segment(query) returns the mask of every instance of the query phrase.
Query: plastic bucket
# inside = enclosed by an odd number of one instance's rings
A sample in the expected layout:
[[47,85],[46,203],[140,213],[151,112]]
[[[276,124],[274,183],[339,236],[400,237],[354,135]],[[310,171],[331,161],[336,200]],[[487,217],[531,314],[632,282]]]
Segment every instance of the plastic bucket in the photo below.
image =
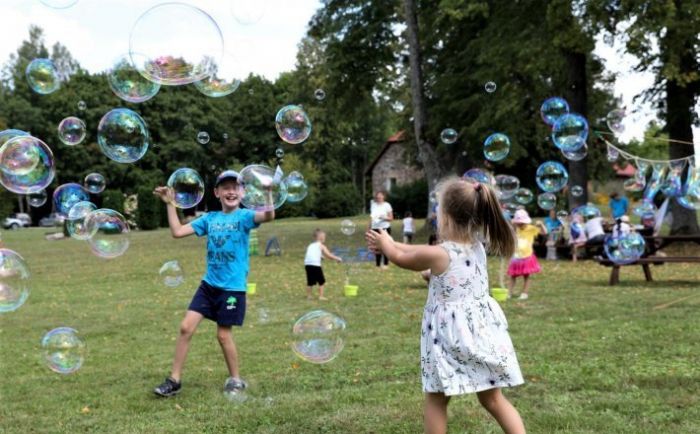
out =
[[251,295],[256,293],[257,284],[255,283],[248,283],[247,286],[247,294]]
[[492,288],[491,291],[491,295],[495,300],[499,302],[503,302],[507,300],[508,296],[508,290],[504,288]]
[[360,288],[356,285],[345,285],[344,288],[344,295],[347,297],[353,297],[357,296],[358,288]]

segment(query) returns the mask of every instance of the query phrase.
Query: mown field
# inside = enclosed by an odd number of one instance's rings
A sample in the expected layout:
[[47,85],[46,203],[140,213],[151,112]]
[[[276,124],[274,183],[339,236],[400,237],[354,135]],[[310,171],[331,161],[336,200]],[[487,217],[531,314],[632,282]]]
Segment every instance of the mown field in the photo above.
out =
[[[123,257],[108,261],[93,256],[85,244],[74,240],[45,241],[43,229],[2,232],[4,244],[24,256],[33,271],[32,293],[26,304],[16,312],[0,315],[0,433],[64,432],[167,433],[414,433],[422,431],[422,397],[419,372],[419,326],[427,288],[416,274],[394,268],[382,273],[367,263],[351,267],[350,279],[361,287],[358,298],[343,297],[344,265],[326,263],[329,302],[306,301],[304,291],[303,252],[315,226],[328,230],[328,246],[361,246],[362,233],[349,238],[339,232],[339,220],[288,220],[266,224],[260,231],[261,252],[268,237],[277,236],[284,252],[281,257],[253,257],[249,281],[257,283],[257,294],[249,296],[246,324],[234,332],[241,356],[242,372],[250,387],[247,401],[239,405],[226,400],[220,392],[227,374],[211,322],[204,322],[195,336],[183,379],[183,393],[172,399],[156,399],[151,390],[168,374],[178,325],[204,270],[204,241],[196,238],[173,240],[167,231],[134,232],[129,250]],[[700,271],[696,265],[666,265],[654,268],[655,283],[644,283],[641,269],[624,268],[620,287],[607,287],[608,270],[589,261],[579,263],[542,261],[544,271],[534,279],[531,298],[525,302],[509,301],[503,304],[527,384],[506,392],[533,433],[700,433]],[[320,307],[344,317],[348,325],[345,350],[331,363],[316,366],[298,359],[290,349],[290,329],[296,317]],[[44,333],[60,325],[77,328],[89,348],[84,365],[76,374],[61,376],[43,366],[39,344]],[[450,432],[496,433],[501,431],[471,395],[454,399],[450,408]],[[163,261],[178,259],[186,271],[186,284],[174,289],[160,284],[157,272]],[[498,259],[489,263],[492,283],[497,283]],[[684,300],[666,307],[654,308],[689,296]],[[261,313],[267,313],[269,321],[261,321]]]

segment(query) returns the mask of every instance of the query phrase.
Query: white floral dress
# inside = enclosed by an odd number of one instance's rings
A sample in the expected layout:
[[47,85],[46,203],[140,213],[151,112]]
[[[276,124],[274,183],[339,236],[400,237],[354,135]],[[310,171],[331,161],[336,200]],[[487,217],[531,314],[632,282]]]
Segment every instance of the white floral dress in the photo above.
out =
[[476,392],[494,388],[517,386],[524,382],[508,331],[508,325],[504,314],[497,302],[490,296],[486,263],[486,254],[482,244],[477,241],[469,246],[446,241],[440,245],[449,253],[450,263],[445,273],[431,276],[428,297],[424,311],[421,333],[421,367],[423,392],[442,393],[449,396]]

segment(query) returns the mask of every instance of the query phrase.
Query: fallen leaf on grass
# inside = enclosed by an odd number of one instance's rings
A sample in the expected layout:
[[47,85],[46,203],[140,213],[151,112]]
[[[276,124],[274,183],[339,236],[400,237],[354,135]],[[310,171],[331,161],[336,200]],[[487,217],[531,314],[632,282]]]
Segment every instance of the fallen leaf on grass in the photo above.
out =
[[295,362],[294,361],[291,365],[292,369],[299,369],[300,366],[299,363]]
[[82,414],[86,414],[90,412],[90,408],[87,406],[86,406],[82,408],[81,411]]
[[184,408],[179,405],[180,404],[175,404],[175,408],[180,411],[184,410],[182,409]]

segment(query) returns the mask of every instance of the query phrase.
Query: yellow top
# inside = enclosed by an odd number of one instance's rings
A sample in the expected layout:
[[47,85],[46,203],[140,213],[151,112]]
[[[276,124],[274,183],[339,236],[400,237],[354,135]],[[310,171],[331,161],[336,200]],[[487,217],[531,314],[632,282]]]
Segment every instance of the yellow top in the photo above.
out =
[[517,244],[514,257],[518,259],[524,259],[533,255],[533,245],[535,238],[539,235],[540,231],[536,226],[528,224],[521,228],[516,228],[516,234]]

